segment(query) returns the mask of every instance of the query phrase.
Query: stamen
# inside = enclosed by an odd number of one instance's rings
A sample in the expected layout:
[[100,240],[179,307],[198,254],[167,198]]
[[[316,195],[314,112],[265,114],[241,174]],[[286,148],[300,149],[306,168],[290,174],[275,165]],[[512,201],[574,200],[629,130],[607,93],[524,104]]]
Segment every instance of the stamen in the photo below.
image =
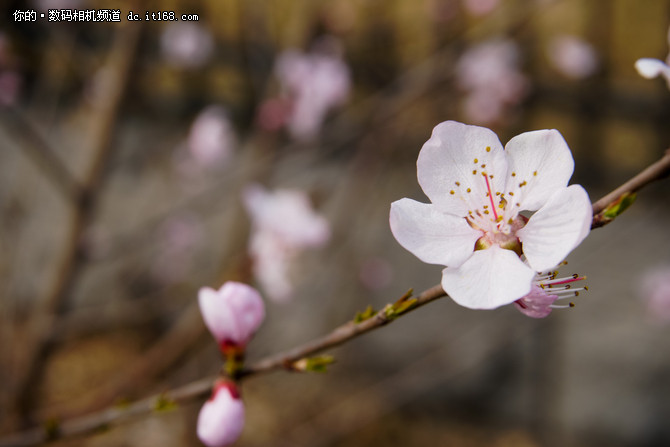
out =
[[489,180],[486,173],[482,173],[486,181],[486,184],[490,201],[494,216],[496,221],[498,221],[498,217],[497,213],[495,209],[496,208],[493,199],[491,192],[491,188],[490,185]]

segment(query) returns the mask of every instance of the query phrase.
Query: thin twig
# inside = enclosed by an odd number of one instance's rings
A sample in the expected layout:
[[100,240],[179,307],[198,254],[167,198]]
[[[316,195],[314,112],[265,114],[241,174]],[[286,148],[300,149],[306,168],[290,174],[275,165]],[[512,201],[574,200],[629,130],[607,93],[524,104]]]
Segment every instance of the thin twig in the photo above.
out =
[[29,122],[17,108],[0,104],[0,126],[16,140],[20,143],[19,147],[23,150],[44,173],[47,178],[53,183],[66,200],[74,204],[78,203],[83,195],[83,188],[71,173],[50,145]]
[[[152,396],[122,408],[111,408],[48,427],[35,429],[17,434],[0,440],[0,446],[33,446],[51,440],[86,434],[129,418],[153,411],[165,404],[187,402],[207,395],[216,377],[208,377],[191,383],[171,391]],[[270,356],[255,363],[241,372],[240,377],[249,376],[284,368],[292,369],[293,362],[339,345],[368,332],[386,325],[396,319],[387,313],[386,307],[370,318],[359,323],[349,322],[337,328],[327,335],[284,352]],[[603,210],[618,199],[622,193],[636,191],[653,181],[662,178],[670,169],[670,151],[666,151],[665,156],[623,185],[593,204],[594,212]],[[410,308],[402,312],[400,316],[439,298],[447,295],[439,284],[414,297],[415,301]],[[594,228],[599,227],[595,225],[598,214],[594,218]]]
[[[191,383],[180,388],[147,398],[122,408],[111,408],[85,416],[73,419],[62,424],[28,431],[0,440],[0,446],[33,446],[50,440],[85,434],[121,421],[128,418],[153,411],[162,403],[178,403],[185,402],[205,396],[208,392],[215,377],[209,377]],[[394,316],[389,316],[386,307],[370,318],[358,323],[349,322],[337,328],[327,335],[284,352],[270,356],[255,363],[241,372],[240,377],[248,376],[280,369],[292,369],[293,362],[339,345],[368,332],[386,325],[395,320]],[[670,169],[670,151],[667,151],[664,157],[621,186],[593,204],[594,212],[593,228],[597,228],[596,222],[598,213],[617,200],[623,193],[636,191],[653,181],[662,178]],[[447,295],[439,284],[413,297],[416,301],[407,309],[401,315]]]
[[[295,361],[318,353],[341,344],[351,339],[392,322],[394,318],[388,316],[384,308],[372,317],[359,323],[348,322],[322,337],[287,351],[269,357],[259,361],[242,371],[241,377],[284,368],[290,368]],[[439,284],[414,297],[416,301],[410,311],[447,295]]]
[[624,193],[633,193],[650,183],[666,176],[670,173],[670,149],[667,149],[664,156],[659,160],[646,168],[629,180],[593,204],[594,220],[593,218],[592,228],[597,228],[607,224],[612,221],[604,218],[602,212],[619,199]]
[[60,260],[55,283],[35,310],[29,338],[23,344],[21,361],[18,366],[18,378],[11,401],[18,414],[22,424],[27,421],[32,407],[36,388],[35,384],[39,383],[44,364],[54,344],[55,339],[53,330],[55,326],[56,316],[60,314],[68,299],[85,262],[81,249],[81,238],[93,218],[95,200],[101,189],[104,166],[112,149],[111,138],[133,61],[140,30],[140,26],[134,26],[127,30],[119,30],[116,41],[111,51],[107,74],[107,88],[94,104],[96,113],[93,127],[91,148],[94,158],[90,169],[82,186],[82,193],[73,208],[72,224],[69,230],[64,252]]

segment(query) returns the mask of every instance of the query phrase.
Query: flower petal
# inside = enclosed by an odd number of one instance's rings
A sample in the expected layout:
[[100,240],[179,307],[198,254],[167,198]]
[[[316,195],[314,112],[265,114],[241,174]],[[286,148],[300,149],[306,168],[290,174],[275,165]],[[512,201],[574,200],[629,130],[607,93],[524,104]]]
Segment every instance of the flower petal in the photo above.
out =
[[245,414],[244,405],[239,397],[233,396],[231,389],[232,385],[220,385],[215,387],[212,398],[205,402],[199,413],[197,424],[197,432],[198,436],[203,443],[209,447],[221,447],[229,445],[235,442],[241,434],[244,426]]
[[228,281],[217,291],[208,287],[204,287],[199,290],[198,297],[200,308],[204,322],[214,337],[219,343],[226,342],[244,345],[249,341],[264,319],[265,315],[264,303],[260,295],[254,288],[238,282]]
[[534,211],[539,209],[557,189],[566,187],[574,169],[574,161],[568,145],[558,131],[553,130],[541,130],[523,133],[513,138],[507,143],[505,150],[508,157],[509,171],[505,188],[507,199],[515,210],[514,214],[522,210]]
[[532,318],[546,318],[552,311],[552,305],[559,297],[555,295],[551,295],[537,285],[533,285],[530,292],[520,299],[514,302],[516,308],[525,315]]
[[390,222],[391,230],[397,242],[424,262],[434,264],[456,267],[460,265],[473,253],[475,242],[482,236],[482,232],[474,229],[469,226],[464,218],[442,212],[434,205],[421,203],[410,199],[405,198],[391,203]]
[[635,63],[635,67],[638,72],[641,76],[645,78],[650,79],[654,78],[658,76],[662,73],[669,70],[669,67],[659,59],[649,58],[640,58]]
[[431,137],[422,147],[417,162],[417,174],[419,183],[431,202],[444,211],[463,217],[471,211],[482,209],[483,205],[489,205],[487,183],[482,174],[485,172],[488,176],[493,192],[502,192],[507,170],[507,163],[502,146],[495,133],[483,127],[471,126],[452,121],[446,121],[435,127]]
[[530,292],[532,280],[535,274],[533,270],[523,263],[516,253],[494,245],[487,249],[475,251],[473,255],[458,268],[447,268],[443,270],[442,286],[445,291],[454,301],[463,306],[474,309],[491,309],[508,304],[522,297]]
[[592,207],[587,192],[579,185],[572,185],[555,192],[544,206],[533,215],[525,226],[518,231],[517,235],[522,243],[523,251],[530,266],[537,271],[547,270],[555,266],[565,258],[589,233],[592,219]]

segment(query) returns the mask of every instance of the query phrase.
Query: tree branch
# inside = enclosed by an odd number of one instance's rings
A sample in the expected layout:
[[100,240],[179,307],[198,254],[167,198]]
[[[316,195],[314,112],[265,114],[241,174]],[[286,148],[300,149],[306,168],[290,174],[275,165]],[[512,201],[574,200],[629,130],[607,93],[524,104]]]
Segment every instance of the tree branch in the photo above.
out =
[[625,183],[603,197],[593,204],[593,219],[592,228],[599,228],[609,223],[614,219],[609,219],[604,216],[604,212],[609,206],[613,204],[626,193],[633,193],[650,183],[666,176],[670,173],[670,149],[667,149],[663,157],[643,170]]
[[[37,445],[48,441],[86,434],[139,415],[159,410],[173,404],[178,404],[206,396],[217,377],[207,377],[173,390],[146,398],[124,407],[113,407],[85,416],[72,419],[61,424],[48,424],[43,428],[35,428],[0,440],[0,447],[9,446],[19,447]],[[346,342],[361,335],[391,323],[398,317],[439,298],[447,295],[439,284],[413,297],[408,294],[392,305],[390,304],[369,318],[357,323],[352,321],[345,323],[326,335],[297,347],[260,360],[239,372],[238,378],[246,377],[279,369],[293,370],[295,362]],[[597,228],[610,222],[603,222],[599,220],[603,210],[618,200],[622,194],[636,191],[650,183],[661,178],[670,172],[670,149],[663,157],[627,182],[593,204],[594,214],[592,228]]]

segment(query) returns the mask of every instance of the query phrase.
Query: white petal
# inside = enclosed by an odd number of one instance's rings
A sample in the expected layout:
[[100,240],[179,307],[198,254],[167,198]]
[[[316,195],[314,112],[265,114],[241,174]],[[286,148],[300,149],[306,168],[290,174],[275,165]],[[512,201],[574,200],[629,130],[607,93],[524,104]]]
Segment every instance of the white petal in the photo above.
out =
[[200,411],[197,423],[197,432],[198,436],[203,443],[209,447],[221,447],[229,445],[235,442],[240,436],[244,426],[245,414],[244,405],[240,399],[232,396],[230,391],[225,386],[214,390],[214,396],[204,404]]
[[650,79],[654,78],[658,76],[662,73],[670,70],[668,66],[660,60],[651,58],[640,58],[635,63],[635,67],[639,74],[643,77]]
[[482,236],[482,232],[475,230],[469,226],[464,218],[442,212],[434,205],[421,203],[410,199],[405,198],[392,203],[390,214],[390,225],[393,235],[402,246],[426,263],[456,267],[463,263],[473,252],[476,240]]
[[244,345],[249,341],[262,322],[265,316],[264,304],[260,295],[254,288],[238,282],[228,281],[217,291],[208,287],[201,288],[198,295],[199,305],[205,324],[218,342],[229,342]]
[[466,216],[468,212],[482,209],[482,205],[489,205],[487,183],[482,174],[486,171],[493,192],[501,192],[504,185],[504,177],[507,171],[507,163],[501,143],[492,131],[483,127],[471,126],[452,121],[446,121],[435,127],[431,137],[422,147],[417,162],[417,174],[419,183],[430,200],[444,211],[460,216]]
[[508,304],[528,294],[531,288],[532,280],[535,274],[533,270],[523,263],[516,253],[494,245],[487,249],[476,251],[467,261],[457,268],[447,268],[443,270],[442,286],[445,291],[454,301],[463,306],[474,309],[491,309]]
[[508,157],[509,169],[505,191],[507,200],[517,211],[524,210],[534,211],[540,208],[557,189],[566,187],[574,169],[574,161],[568,145],[558,131],[553,130],[541,130],[523,133],[511,139],[505,147],[505,151]]
[[580,185],[572,185],[558,191],[552,195],[546,204],[532,216],[526,225],[516,233],[522,243],[523,251],[530,266],[537,271],[541,271],[552,268],[564,259],[589,233],[592,219],[592,206],[585,190]]

